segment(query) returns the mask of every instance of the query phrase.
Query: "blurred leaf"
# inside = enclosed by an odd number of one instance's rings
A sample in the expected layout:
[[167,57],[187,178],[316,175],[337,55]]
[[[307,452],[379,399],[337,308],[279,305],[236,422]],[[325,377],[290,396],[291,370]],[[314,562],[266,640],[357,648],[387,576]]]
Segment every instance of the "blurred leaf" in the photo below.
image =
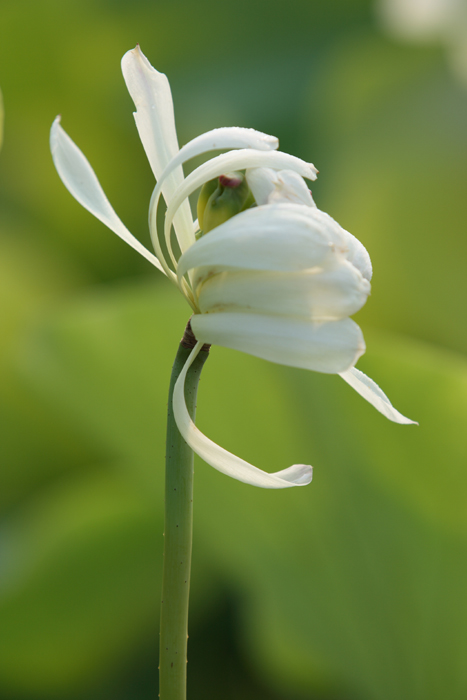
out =
[[[367,335],[368,354],[361,366],[379,382],[399,409],[421,422],[421,426],[398,426],[384,419],[338,378],[276,366],[241,354],[214,347],[200,387],[198,423],[213,439],[264,468],[277,469],[294,462],[313,462],[316,476],[311,487],[283,492],[260,491],[230,480],[201,463],[196,468],[195,567],[207,558],[242,595],[244,606],[241,622],[245,651],[272,685],[304,692],[331,689],[374,700],[437,700],[442,694],[460,700],[466,695],[466,680],[463,661],[467,645],[465,469],[467,450],[462,418],[467,409],[467,363],[461,358],[397,336]],[[113,450],[114,458],[132,467],[124,476],[161,506],[164,417],[169,369],[188,311],[167,284],[160,295],[152,286],[135,286],[90,297],[38,329],[28,340],[20,360],[23,373],[48,402],[56,403],[81,429]]]
[[67,422],[67,417],[53,409],[47,410],[28,385],[15,376],[12,367],[24,328],[56,304],[59,297],[64,302],[73,287],[83,284],[84,277],[69,260],[60,257],[37,240],[27,235],[21,227],[13,224],[8,218],[2,221],[2,232],[0,238],[0,316],[2,320],[2,331],[0,337],[0,440],[2,447],[2,467],[0,471],[0,506],[10,505],[48,480],[51,475],[70,470],[82,461],[91,462],[99,458],[102,453]]
[[149,501],[135,491],[130,482],[108,469],[95,471],[55,485],[4,523],[1,531],[3,572],[0,605],[0,677],[3,688],[36,694],[40,697],[61,697],[64,687],[72,686],[107,666],[110,660],[122,657],[142,633],[152,629],[155,643],[162,554],[162,522]]
[[[467,440],[463,426],[467,405],[467,363],[461,358],[405,339],[367,334],[368,354],[361,366],[383,386],[397,407],[420,421],[420,428],[390,424],[336,378],[270,366],[270,381],[284,410],[265,400],[266,426],[253,419],[245,402],[241,419],[228,413],[229,427],[224,429],[224,443],[230,430],[230,446],[245,456],[260,456],[257,442],[275,469],[281,465],[275,437],[280,433],[290,454],[287,463],[311,460],[315,467],[315,479],[307,491],[280,493],[253,492],[235,484],[211,483],[203,471],[198,477],[198,491],[210,504],[197,524],[245,595],[246,609],[241,621],[246,627],[249,653],[263,666],[264,675],[284,689],[354,691],[355,697],[376,699],[437,698],[444,694],[459,700],[465,696],[467,680],[462,659],[467,649],[467,540],[465,500],[467,493]],[[247,363],[233,353],[228,353],[229,381],[224,406],[231,405],[232,384],[239,384]],[[202,387],[210,424],[217,421],[209,409],[219,392]],[[249,390],[254,396],[261,392],[255,372],[248,375]],[[205,376],[206,384],[221,378],[212,376],[214,361]],[[271,421],[271,407],[279,419]]]
[[441,52],[432,49],[401,46],[382,39],[373,33],[360,31],[324,49],[312,87],[312,100],[306,133],[317,133],[317,152],[312,155],[321,172],[314,191],[317,203],[360,239],[370,250],[375,272],[373,284],[374,296],[362,312],[361,318],[374,325],[409,334],[463,352],[467,352],[467,325],[458,322],[463,317],[467,287],[465,274],[467,199],[464,195],[467,181],[467,91],[442,67]]
[[4,109],[3,98],[1,90],[0,91],[0,149],[1,147],[3,142],[4,122]]

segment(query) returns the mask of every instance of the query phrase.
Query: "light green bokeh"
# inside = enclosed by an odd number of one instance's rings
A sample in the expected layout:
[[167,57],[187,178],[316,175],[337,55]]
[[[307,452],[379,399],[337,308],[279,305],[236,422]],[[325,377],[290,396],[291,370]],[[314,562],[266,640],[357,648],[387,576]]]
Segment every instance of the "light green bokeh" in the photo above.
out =
[[[135,235],[149,245],[146,218],[153,179],[137,134],[119,66],[121,55],[138,41],[153,64],[168,74],[173,89],[180,144],[210,128],[227,125],[252,126],[279,136],[282,149],[313,161],[321,172],[312,190],[318,204],[367,245],[375,267],[372,296],[358,316],[369,349],[358,365],[381,385],[399,410],[420,422],[420,427],[391,425],[338,378],[279,367],[215,347],[200,385],[199,425],[212,439],[263,468],[274,470],[296,462],[312,462],[316,474],[311,486],[278,494],[247,488],[197,463],[192,628],[202,630],[225,590],[238,601],[237,644],[245,666],[262,688],[243,692],[231,678],[217,678],[226,700],[315,697],[369,700],[463,700],[466,694],[466,439],[467,379],[465,189],[467,92],[450,74],[438,47],[403,46],[382,36],[376,25],[369,0],[294,1],[287,3],[239,0],[234,7],[212,1],[140,2],[17,1],[2,8],[0,64],[8,127],[0,158],[0,443],[0,695],[7,700],[116,700],[124,669],[138,669],[137,656],[151,655],[156,644],[162,537],[162,469],[166,398],[170,368],[189,310],[165,280],[71,199],[54,171],[48,148],[48,130],[56,114],[90,160],[116,210]],[[189,699],[217,700],[216,671],[207,664],[213,688],[194,682]],[[145,691],[131,690],[132,700],[153,696],[157,662]]]

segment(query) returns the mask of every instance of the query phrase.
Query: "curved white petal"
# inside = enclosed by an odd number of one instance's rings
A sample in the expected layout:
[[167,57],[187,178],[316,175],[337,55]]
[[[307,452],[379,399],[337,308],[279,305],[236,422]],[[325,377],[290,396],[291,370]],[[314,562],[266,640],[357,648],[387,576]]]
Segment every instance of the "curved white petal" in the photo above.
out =
[[187,371],[203,345],[199,342],[190,355],[174,387],[173,402],[174,415],[179,431],[189,446],[206,462],[219,471],[233,478],[248,484],[262,488],[277,489],[306,485],[312,481],[312,467],[307,465],[294,465],[287,469],[271,474],[265,472],[229,452],[207,438],[195,425],[190,417],[185,403],[184,388]]
[[[138,46],[136,48],[126,52],[121,61],[122,71],[126,85],[137,110],[134,115],[139,134],[155,177],[157,180],[167,165],[179,151],[174,115],[172,95],[169,82],[165,74],[159,72],[153,68]],[[174,189],[183,179],[183,174],[180,168],[173,176],[167,187]]]
[[289,204],[275,204],[250,209],[233,217],[200,239],[182,255],[179,261],[178,268],[179,279],[192,268],[201,268],[199,276],[201,278],[224,269],[295,271],[311,268],[322,264],[327,258],[335,256],[334,246],[329,239],[328,231],[309,212],[318,211],[301,205]]
[[297,272],[270,272],[256,271],[224,272],[210,277],[200,285],[198,293],[198,305],[201,313],[211,312],[251,310],[255,312],[289,316],[300,316],[310,319],[317,320],[346,318],[360,309],[366,301],[370,288],[369,282],[363,278],[355,267],[342,258],[329,269],[319,267]]
[[240,312],[217,312],[219,313],[195,314],[190,321],[196,338],[205,343],[215,344],[234,349],[277,363],[325,373],[341,373],[353,366],[364,352],[365,346],[360,328],[350,319],[317,322],[292,317]]
[[[293,170],[303,177],[316,180],[316,169],[313,165],[291,155],[277,151],[262,151],[250,149],[241,149],[225,153],[211,159],[194,170],[175,191],[167,209],[165,225],[165,239],[169,239],[172,223],[179,208],[195,190],[206,182],[217,177],[228,171],[258,167],[268,167]],[[155,225],[157,204],[156,198],[153,198],[150,210],[151,227]],[[186,250],[188,246],[183,246],[182,253]]]
[[[179,151],[174,115],[172,95],[167,77],[153,68],[138,46],[127,52],[122,59],[122,70],[126,85],[136,107],[134,115],[137,128],[143,145],[155,177],[157,181],[167,165]],[[192,233],[192,218],[189,203],[185,201],[173,221],[178,236],[182,238]],[[176,189],[183,181],[183,169],[179,166],[173,170],[165,180],[162,189],[164,198],[168,201]]]
[[279,143],[277,138],[251,128],[235,127],[223,127],[211,130],[200,135],[184,145],[167,166],[159,179],[164,179],[174,168],[197,156],[213,150],[230,149],[253,149],[263,151],[277,150]]
[[[251,148],[262,151],[278,149],[278,138],[252,129],[237,127],[224,127],[209,131],[195,138],[183,146],[167,165],[159,178],[151,198],[150,209],[150,226],[157,237],[156,224],[156,214],[160,196],[163,191],[165,181],[176,168],[192,158],[207,152],[220,149],[238,149]],[[175,229],[180,248],[184,251],[193,244],[195,239],[187,235],[183,228],[182,235]],[[171,251],[170,239],[168,239],[169,254]],[[176,262],[173,254],[171,254],[172,261]],[[159,245],[155,243],[156,250]]]
[[112,208],[90,164],[83,154],[60,125],[60,117],[57,117],[52,126],[50,136],[50,144],[53,160],[59,175],[67,189],[79,203],[161,271],[163,270],[159,260],[138,241],[128,230]]
[[249,186],[258,205],[279,202],[292,202],[304,204],[311,207],[316,207],[310,191],[302,177],[295,172],[290,170],[285,170],[277,171],[270,168],[253,168],[246,171],[246,178]]
[[343,253],[347,260],[357,268],[365,279],[370,281],[372,276],[372,267],[370,257],[366,249],[358,239],[342,227],[327,213],[317,208],[308,208],[308,215],[321,225],[326,232],[330,239],[339,249]]
[[270,196],[274,190],[276,179],[277,181],[277,171],[270,168],[262,167],[260,168],[251,168],[247,169],[246,174],[247,183],[251,190],[257,205],[259,206],[267,204]]
[[372,277],[372,266],[370,257],[366,249],[358,239],[349,232],[342,228],[344,235],[344,240],[347,250],[346,257],[361,273],[363,277],[370,281]]
[[394,408],[388,398],[376,383],[361,371],[354,367],[347,371],[340,373],[341,377],[364,398],[376,408],[380,412],[390,420],[402,424],[418,424],[417,422],[407,418]]

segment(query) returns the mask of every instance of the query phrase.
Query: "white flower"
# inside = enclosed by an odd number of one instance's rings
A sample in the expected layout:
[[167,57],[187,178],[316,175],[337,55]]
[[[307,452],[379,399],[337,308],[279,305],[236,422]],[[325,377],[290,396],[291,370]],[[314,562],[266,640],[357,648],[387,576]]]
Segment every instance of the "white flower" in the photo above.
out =
[[[136,240],[114,212],[87,160],[55,120],[51,133],[51,148],[55,165],[64,184],[79,202],[177,284],[194,311],[191,324],[198,341],[177,381],[173,401],[174,414],[181,434],[193,450],[216,469],[246,483],[267,488],[282,488],[310,483],[313,469],[306,465],[296,465],[272,475],[262,471],[213,443],[196,428],[188,413],[184,397],[184,384],[187,372],[203,343],[223,345],[278,363],[340,375],[389,419],[402,423],[412,423],[395,410],[380,388],[353,366],[366,348],[359,327],[348,317],[364,304],[370,289],[371,265],[367,251],[354,237],[316,207],[303,178],[316,179],[315,166],[277,150],[278,139],[254,130],[235,127],[216,129],[199,136],[178,150],[171,92],[166,76],[154,70],[138,47],[122,57],[123,76],[137,109],[135,116],[137,127],[157,182],[150,204],[149,224],[156,257]],[[196,241],[197,223],[193,221],[188,198],[199,186],[232,170],[246,170],[246,178],[258,206],[239,213]],[[237,149],[212,158],[184,178],[182,164],[193,157],[217,149]],[[167,204],[164,234],[169,260],[164,257],[156,224],[157,205],[162,194]],[[171,242],[172,226],[181,252],[178,261],[173,253]]]

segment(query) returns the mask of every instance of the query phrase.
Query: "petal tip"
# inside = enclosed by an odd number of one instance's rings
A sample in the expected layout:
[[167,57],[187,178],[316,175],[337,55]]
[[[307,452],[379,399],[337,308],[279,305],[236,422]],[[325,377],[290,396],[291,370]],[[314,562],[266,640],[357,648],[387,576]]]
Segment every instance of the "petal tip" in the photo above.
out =
[[54,157],[55,151],[59,137],[59,132],[63,130],[61,126],[61,115],[57,115],[53,122],[51,126],[50,133],[50,148],[52,153],[52,157]]
[[142,51],[139,43],[137,43],[135,47],[127,51],[123,56],[121,60],[121,65],[123,74],[125,75],[125,69],[135,62],[141,63],[152,71],[153,69],[147,58]]
[[299,472],[294,480],[295,485],[306,485],[310,484],[313,478],[313,467],[310,465],[298,464],[300,465],[294,465],[294,467],[298,468],[298,472]]

